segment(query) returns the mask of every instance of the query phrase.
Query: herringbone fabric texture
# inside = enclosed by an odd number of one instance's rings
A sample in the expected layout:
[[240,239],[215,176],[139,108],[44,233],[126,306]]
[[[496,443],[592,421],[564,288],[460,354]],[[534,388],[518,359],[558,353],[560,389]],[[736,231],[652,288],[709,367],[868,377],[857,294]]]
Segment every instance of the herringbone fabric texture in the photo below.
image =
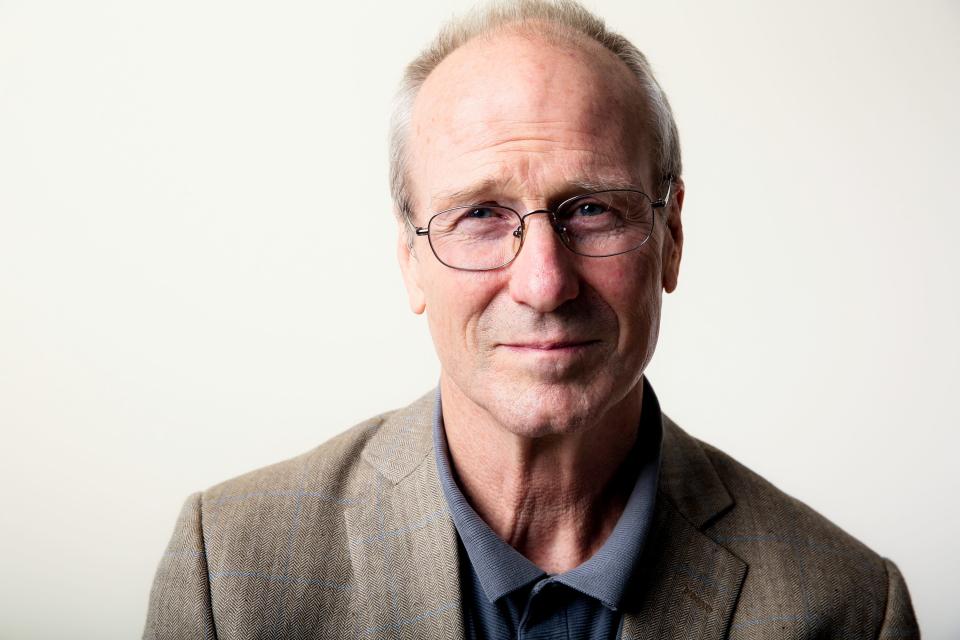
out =
[[[434,392],[404,409],[370,419],[300,457],[241,476],[188,498],[152,588],[144,638],[217,638],[225,640],[280,638],[463,639],[456,536],[439,486],[431,441]],[[642,558],[640,580],[633,586],[624,611],[623,638],[771,639],[776,638],[899,639],[919,637],[907,589],[897,568],[820,516],[719,451],[692,438],[664,416],[663,460],[653,528]]]

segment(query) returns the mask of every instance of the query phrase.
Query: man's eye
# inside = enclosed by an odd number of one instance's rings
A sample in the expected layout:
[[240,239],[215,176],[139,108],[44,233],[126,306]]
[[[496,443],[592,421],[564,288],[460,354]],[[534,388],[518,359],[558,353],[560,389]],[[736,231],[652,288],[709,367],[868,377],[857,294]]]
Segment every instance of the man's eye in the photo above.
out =
[[575,216],[596,216],[604,213],[608,211],[608,208],[598,203],[582,203],[577,206],[573,212]]
[[500,217],[497,211],[488,207],[478,207],[471,209],[467,212],[466,217],[476,219],[485,219],[487,218]]

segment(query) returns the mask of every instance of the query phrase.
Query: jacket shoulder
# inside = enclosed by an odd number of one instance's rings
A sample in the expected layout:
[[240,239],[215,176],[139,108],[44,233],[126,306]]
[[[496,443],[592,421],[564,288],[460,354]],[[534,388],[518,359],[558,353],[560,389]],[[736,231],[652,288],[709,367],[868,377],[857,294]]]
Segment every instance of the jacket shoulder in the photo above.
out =
[[735,507],[711,529],[715,531],[725,531],[730,535],[734,534],[733,527],[745,532],[750,531],[757,535],[782,533],[784,542],[789,540],[792,545],[803,547],[804,541],[828,543],[830,548],[840,553],[859,557],[870,563],[882,564],[882,558],[860,541],[804,502],[788,494],[728,454],[707,443],[697,440],[733,498]]
[[407,443],[412,437],[403,427],[412,419],[429,422],[421,417],[429,405],[428,395],[408,407],[374,416],[352,427],[302,455],[237,476],[213,486],[199,494],[197,509],[209,579],[209,600],[220,637],[258,637],[269,629],[284,629],[295,621],[301,627],[313,629],[321,636],[338,637],[353,628],[355,583],[346,518],[348,510],[366,511],[376,508],[381,487],[389,481],[389,470],[377,458],[391,452],[395,442]]
[[891,580],[891,563],[802,501],[786,493],[755,472],[717,448],[687,435],[704,453],[732,499],[732,507],[704,527],[704,533],[745,561],[748,569],[731,629],[731,637],[752,635],[775,629],[780,633],[791,628],[804,631],[803,637],[876,637],[884,621]]
[[222,502],[264,492],[282,493],[303,482],[305,469],[309,469],[321,474],[327,486],[335,491],[342,486],[342,481],[353,473],[362,460],[361,453],[381,426],[395,412],[391,411],[371,417],[349,428],[310,450],[298,455],[242,474],[215,484],[202,492],[202,502],[206,504]]
[[221,502],[248,495],[254,495],[269,491],[282,493],[307,480],[303,474],[308,471],[312,478],[333,493],[341,492],[359,474],[370,473],[375,470],[394,482],[410,472],[428,451],[432,436],[430,428],[436,393],[432,390],[406,407],[378,414],[351,427],[303,454],[240,475],[217,484],[202,492],[202,503]]

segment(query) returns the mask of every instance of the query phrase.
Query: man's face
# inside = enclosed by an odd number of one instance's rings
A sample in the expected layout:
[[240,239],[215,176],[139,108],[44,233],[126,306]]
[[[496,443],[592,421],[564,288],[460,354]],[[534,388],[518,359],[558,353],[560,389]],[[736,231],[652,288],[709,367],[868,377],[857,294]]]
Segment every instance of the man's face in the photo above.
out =
[[[593,258],[574,255],[561,242],[544,215],[530,216],[522,251],[508,267],[486,272],[458,271],[444,266],[434,257],[425,238],[417,238],[411,253],[402,229],[399,256],[413,310],[425,311],[441,364],[444,399],[468,403],[514,433],[535,436],[574,431],[599,421],[617,404],[638,396],[640,377],[653,352],[658,332],[662,289],[672,290],[676,283],[682,238],[679,215],[684,191],[674,187],[670,208],[658,211],[652,237],[640,249],[613,257]],[[657,198],[662,188],[653,175],[636,80],[621,62],[598,46],[564,47],[510,32],[475,40],[455,51],[430,74],[416,99],[411,125],[410,176],[415,204],[415,224],[425,227],[431,213],[462,204],[497,203],[521,212],[550,207],[584,190],[582,184],[630,186]]]

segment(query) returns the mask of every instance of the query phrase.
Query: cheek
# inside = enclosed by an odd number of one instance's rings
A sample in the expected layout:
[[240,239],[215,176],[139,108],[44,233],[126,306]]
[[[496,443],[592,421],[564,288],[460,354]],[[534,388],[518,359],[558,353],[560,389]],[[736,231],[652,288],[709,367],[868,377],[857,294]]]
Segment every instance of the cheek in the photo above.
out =
[[436,346],[442,357],[447,355],[455,357],[464,350],[473,351],[477,344],[477,330],[482,314],[502,287],[495,272],[461,272],[440,266],[444,271],[431,270],[427,275],[427,284],[424,288],[428,321]]
[[620,258],[606,258],[610,263],[592,279],[592,285],[615,313],[618,324],[618,349],[623,353],[640,355],[651,350],[658,332],[662,291],[660,262],[652,251],[633,255],[627,254]]

